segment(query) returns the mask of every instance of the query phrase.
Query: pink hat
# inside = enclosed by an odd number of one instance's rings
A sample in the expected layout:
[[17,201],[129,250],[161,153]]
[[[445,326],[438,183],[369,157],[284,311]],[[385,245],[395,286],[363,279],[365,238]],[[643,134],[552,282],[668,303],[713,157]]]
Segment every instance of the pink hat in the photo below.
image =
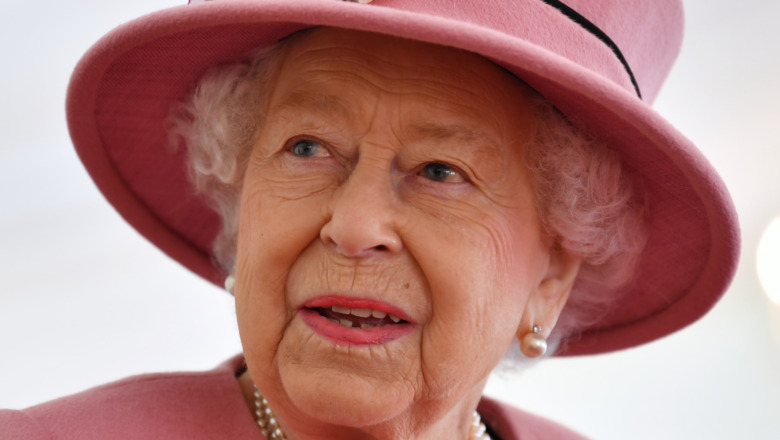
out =
[[511,71],[541,93],[578,126],[618,150],[647,193],[649,210],[648,241],[635,280],[616,300],[616,304],[593,326],[581,329],[581,337],[570,342],[558,355],[598,353],[629,347],[656,339],[686,326],[706,313],[726,290],[735,270],[739,249],[739,233],[734,207],[721,180],[697,148],[650,107],[680,48],[683,16],[679,0],[567,0],[567,5],[555,0],[482,1],[478,0],[375,0],[368,4],[330,0],[193,0],[190,5],[160,11],[120,26],[101,39],[83,58],[73,74],[66,103],[70,132],[81,160],[104,195],[128,222],[163,251],[207,280],[222,285],[225,276],[212,262],[211,245],[220,224],[217,216],[195,195],[186,177],[184,151],[170,151],[163,122],[173,102],[184,98],[207,68],[243,58],[248,51],[274,42],[298,30],[320,25],[369,31],[455,47],[478,53]]

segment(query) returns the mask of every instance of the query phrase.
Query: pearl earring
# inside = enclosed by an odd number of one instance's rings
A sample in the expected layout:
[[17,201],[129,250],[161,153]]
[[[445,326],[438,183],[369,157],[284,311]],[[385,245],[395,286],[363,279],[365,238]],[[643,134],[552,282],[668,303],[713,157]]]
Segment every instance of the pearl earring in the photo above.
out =
[[234,287],[235,283],[235,276],[231,274],[226,277],[226,278],[224,282],[224,286],[227,291],[232,294],[233,294]]
[[547,349],[547,341],[541,334],[541,327],[538,325],[534,325],[531,332],[524,335],[521,340],[521,351],[526,357],[535,358],[543,355]]

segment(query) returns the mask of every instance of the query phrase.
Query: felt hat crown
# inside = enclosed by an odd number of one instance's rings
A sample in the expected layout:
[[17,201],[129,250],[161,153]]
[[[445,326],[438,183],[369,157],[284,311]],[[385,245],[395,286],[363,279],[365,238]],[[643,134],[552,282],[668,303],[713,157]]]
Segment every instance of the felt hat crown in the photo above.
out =
[[202,0],[151,14],[116,28],[91,48],[78,65],[71,80],[67,101],[68,127],[81,160],[104,195],[130,224],[167,254],[207,280],[221,285],[225,275],[212,263],[211,244],[219,227],[219,218],[195,194],[186,176],[185,151],[169,149],[164,121],[173,103],[184,98],[207,68],[243,58],[249,52],[307,27],[328,26],[375,32],[454,47],[477,53],[510,71],[541,93],[575,124],[617,150],[646,192],[648,207],[648,244],[641,258],[636,279],[616,297],[614,306],[557,354],[584,354],[617,350],[653,340],[684,327],[707,312],[727,288],[735,269],[740,243],[735,211],[722,181],[698,149],[650,107],[680,48],[683,17],[680,0],[511,0],[374,0],[367,4],[329,0]]

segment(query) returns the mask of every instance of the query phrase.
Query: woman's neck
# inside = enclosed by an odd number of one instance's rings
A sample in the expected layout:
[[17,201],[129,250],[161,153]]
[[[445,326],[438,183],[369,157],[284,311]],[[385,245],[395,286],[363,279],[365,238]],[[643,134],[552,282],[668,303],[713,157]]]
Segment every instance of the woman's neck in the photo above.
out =
[[[484,383],[476,391],[447,410],[443,409],[444,404],[432,403],[402,412],[391,420],[376,425],[357,427],[332,424],[301,414],[292,414],[271,408],[278,416],[278,422],[287,439],[292,440],[401,440],[414,440],[467,439],[474,419],[474,411],[481,396]],[[254,382],[247,371],[238,378],[248,410],[255,417],[255,405]]]

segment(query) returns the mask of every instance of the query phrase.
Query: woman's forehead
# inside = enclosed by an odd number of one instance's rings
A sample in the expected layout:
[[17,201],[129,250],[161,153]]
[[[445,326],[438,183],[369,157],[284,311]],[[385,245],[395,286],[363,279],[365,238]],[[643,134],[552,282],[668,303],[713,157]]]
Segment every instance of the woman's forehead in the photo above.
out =
[[429,81],[447,82],[459,86],[461,92],[478,94],[485,85],[492,85],[504,94],[522,90],[527,87],[512,75],[482,56],[454,48],[380,34],[336,28],[324,27],[305,31],[290,38],[282,64],[290,67],[286,73],[297,75],[332,69],[356,76],[371,76],[374,81],[396,82],[405,86],[423,85]]
[[[346,119],[354,118],[371,111],[377,100],[386,95],[396,102],[399,110],[412,116],[431,116],[415,126],[431,131],[452,135],[452,129],[464,123],[462,115],[480,125],[510,122],[514,125],[527,125],[523,122],[532,119],[526,86],[499,67],[477,55],[456,49],[377,34],[332,28],[319,28],[295,36],[288,44],[277,71],[276,80],[271,89],[269,104],[276,111],[296,112],[303,108],[310,108],[335,118]],[[474,126],[471,131],[461,128],[454,135],[474,137]],[[431,119],[441,122],[433,125]],[[456,116],[449,122],[448,116]]]

